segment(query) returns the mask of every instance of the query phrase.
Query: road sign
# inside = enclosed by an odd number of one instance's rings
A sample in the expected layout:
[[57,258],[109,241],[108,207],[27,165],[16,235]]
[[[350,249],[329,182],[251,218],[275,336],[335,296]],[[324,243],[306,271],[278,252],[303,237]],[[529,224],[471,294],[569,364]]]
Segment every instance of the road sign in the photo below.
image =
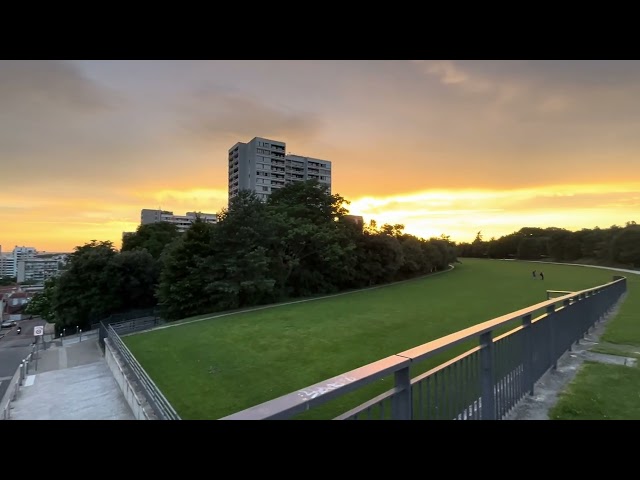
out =
[[35,326],[34,329],[34,336],[41,336],[43,335],[44,327],[42,326]]

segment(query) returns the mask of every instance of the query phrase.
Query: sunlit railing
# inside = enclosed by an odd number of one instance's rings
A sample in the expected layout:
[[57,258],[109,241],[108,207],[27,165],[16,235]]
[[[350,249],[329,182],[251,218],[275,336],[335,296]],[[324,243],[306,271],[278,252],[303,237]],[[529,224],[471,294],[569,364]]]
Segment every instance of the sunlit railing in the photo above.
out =
[[[227,420],[266,419],[287,419],[326,403],[331,400],[393,375],[394,387],[369,401],[337,417],[338,419],[502,419],[525,395],[533,393],[534,384],[549,368],[555,368],[560,357],[585,335],[595,324],[607,315],[626,291],[626,278],[614,275],[614,280],[607,284],[576,292],[557,292],[560,296],[488,321],[383,359],[223,418]],[[474,340],[478,342],[477,346],[431,370],[411,379],[411,368],[436,355],[448,351],[457,345]],[[515,323],[519,325],[494,338],[495,332]],[[546,312],[533,318],[541,310]]]

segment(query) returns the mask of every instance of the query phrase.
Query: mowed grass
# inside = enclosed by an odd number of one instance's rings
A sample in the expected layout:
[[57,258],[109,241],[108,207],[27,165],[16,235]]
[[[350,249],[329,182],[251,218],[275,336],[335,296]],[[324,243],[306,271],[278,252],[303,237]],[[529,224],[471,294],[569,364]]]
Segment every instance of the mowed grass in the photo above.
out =
[[[376,289],[356,292],[346,295],[220,317],[124,337],[125,342],[183,419],[216,419],[305,387],[402,351],[493,318],[546,300],[546,290],[580,290],[612,281],[612,271],[562,265],[542,265],[525,262],[464,259],[453,271]],[[338,400],[323,408],[311,410],[303,418],[331,418],[389,388],[391,384],[388,379]],[[467,349],[467,344],[422,364],[413,374],[426,369]],[[534,268],[545,272],[545,281],[533,279],[530,273]]]
[[549,418],[559,420],[640,420],[640,368],[632,367],[586,362],[582,367],[574,380],[561,395],[559,401],[550,412]]
[[640,346],[640,274],[624,273],[618,273],[627,277],[627,296],[618,313],[611,321],[608,325],[602,337],[602,341],[616,344]]
[[[550,418],[563,420],[572,419],[614,419],[623,420],[640,419],[640,367],[634,367],[589,363],[585,363],[567,389],[559,395],[558,401],[549,414]],[[639,358],[640,346],[640,275],[629,273],[619,273],[627,277],[627,296],[616,316],[611,320],[601,338],[602,342],[610,342],[596,346],[591,350],[603,353]]]

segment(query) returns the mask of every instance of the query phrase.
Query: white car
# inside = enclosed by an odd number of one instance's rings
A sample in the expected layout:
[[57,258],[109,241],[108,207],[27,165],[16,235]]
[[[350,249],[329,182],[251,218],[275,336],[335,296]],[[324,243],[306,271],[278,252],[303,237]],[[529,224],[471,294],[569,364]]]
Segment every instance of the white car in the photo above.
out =
[[11,328],[17,325],[17,322],[15,321],[6,321],[1,324],[1,328]]

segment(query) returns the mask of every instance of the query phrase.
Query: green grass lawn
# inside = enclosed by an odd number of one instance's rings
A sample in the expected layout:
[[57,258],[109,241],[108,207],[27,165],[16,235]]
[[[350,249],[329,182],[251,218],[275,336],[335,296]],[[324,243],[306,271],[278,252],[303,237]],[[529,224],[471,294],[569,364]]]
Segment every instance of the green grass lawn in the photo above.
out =
[[[578,373],[566,391],[560,394],[558,402],[549,414],[551,419],[640,419],[640,368],[622,366],[587,363]],[[607,344],[601,344],[592,349],[596,352],[640,358],[640,314],[640,275],[626,274],[628,290],[627,296],[618,313],[610,322],[601,338]]]
[[[125,337],[125,342],[183,419],[216,419],[285,394],[503,314],[546,300],[546,290],[578,290],[610,282],[614,271],[562,265],[544,265],[522,262],[464,259],[453,271],[391,286],[324,299],[220,317]],[[382,381],[306,414],[306,418],[331,418],[389,388],[389,381]],[[420,372],[462,351],[469,346],[460,346],[449,353],[421,364]],[[534,268],[545,272],[545,281],[531,279],[531,272]]]
[[586,362],[576,376],[574,380],[560,396],[559,401],[549,414],[550,419],[571,420],[607,420],[640,419],[640,368]]

